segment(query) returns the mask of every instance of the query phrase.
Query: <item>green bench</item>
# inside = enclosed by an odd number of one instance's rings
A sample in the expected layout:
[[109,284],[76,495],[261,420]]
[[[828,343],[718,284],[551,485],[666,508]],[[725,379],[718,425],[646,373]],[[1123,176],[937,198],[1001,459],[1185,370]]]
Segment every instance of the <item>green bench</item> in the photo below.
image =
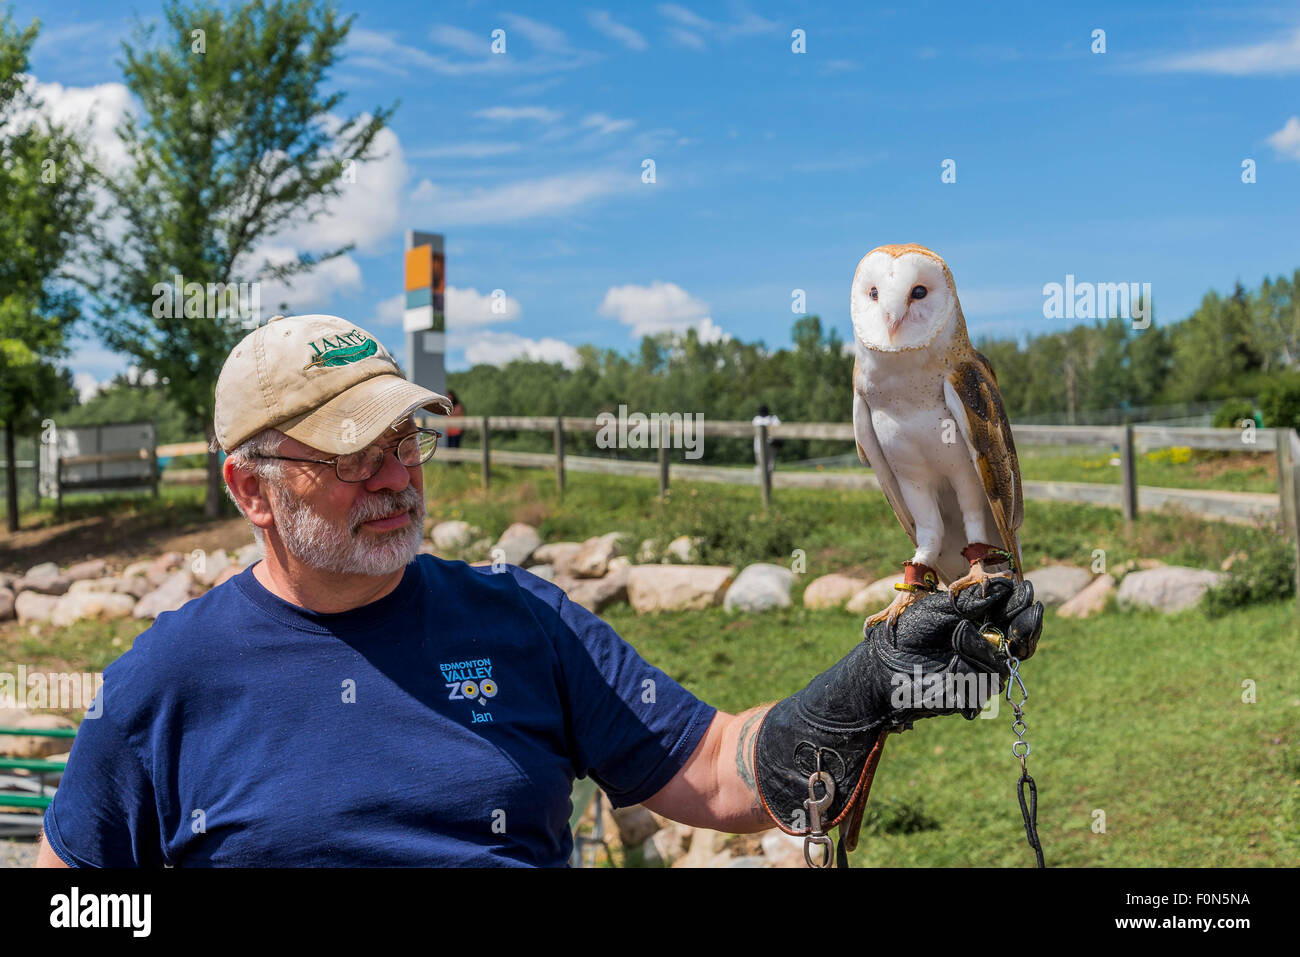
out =
[[[46,783],[46,775],[61,775],[65,769],[65,761],[4,757],[0,757],[0,808],[28,808],[44,811],[52,800],[57,785]],[[29,813],[7,813],[0,810],[0,835],[37,834],[41,829],[42,815]],[[0,727],[0,735],[73,739],[76,734],[76,729],[32,729]],[[26,771],[27,775],[6,774],[5,771]]]

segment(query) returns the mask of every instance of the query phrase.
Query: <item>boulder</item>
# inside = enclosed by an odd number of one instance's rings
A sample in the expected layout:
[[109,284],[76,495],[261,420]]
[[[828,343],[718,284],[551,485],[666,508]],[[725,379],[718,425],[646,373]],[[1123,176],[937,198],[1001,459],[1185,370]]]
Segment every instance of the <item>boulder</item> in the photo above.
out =
[[634,847],[642,844],[660,828],[659,824],[647,808],[639,804],[626,807],[612,809],[612,815],[617,826],[620,840],[624,847]]
[[893,586],[904,581],[904,575],[900,573],[874,581],[857,592],[847,601],[846,610],[854,614],[873,614],[888,606],[899,593]]
[[755,563],[744,568],[727,590],[723,604],[727,611],[760,612],[779,607],[789,607],[791,603],[790,593],[794,582],[794,573],[783,566],[769,563]]
[[532,559],[536,563],[552,565],[557,575],[571,575],[572,559],[582,550],[582,543],[574,542],[558,542],[541,545],[533,554]]
[[641,564],[651,564],[660,560],[660,552],[657,540],[647,539],[643,540],[636,553],[636,563]]
[[243,546],[236,550],[234,557],[234,563],[242,568],[245,568],[261,560],[263,556],[262,549],[256,542],[252,542]]
[[524,566],[534,552],[543,542],[535,527],[524,523],[515,523],[504,531],[494,547],[504,551],[503,561],[509,564]]
[[162,585],[139,600],[132,613],[135,619],[154,619],[164,612],[178,610],[190,597],[190,589],[192,578],[188,570],[181,570],[171,574]]
[[31,622],[44,622],[49,621],[55,607],[60,600],[59,596],[48,595],[33,591],[25,591],[18,594],[14,604],[14,609],[17,619],[20,624]]
[[569,573],[578,578],[600,578],[606,574],[610,560],[623,554],[622,542],[626,539],[626,533],[613,532],[591,538],[584,542],[581,548],[571,559],[569,565]]
[[0,588],[8,588],[12,590],[13,584],[17,581],[17,577],[0,571]]
[[245,570],[242,566],[235,564],[230,564],[222,570],[213,583],[213,587],[218,587],[241,573]]
[[703,539],[682,535],[673,539],[668,545],[666,551],[666,557],[674,558],[681,563],[688,564],[697,560],[699,548]]
[[456,520],[440,522],[431,529],[430,538],[436,550],[444,552],[452,552],[465,547],[472,541],[475,530],[467,522]]
[[215,584],[218,577],[228,568],[232,565],[231,559],[224,550],[218,549],[204,553],[200,560],[193,563],[192,571],[196,580],[202,585],[211,586]]
[[0,621],[6,621],[15,617],[15,595],[13,591],[7,587],[0,587]]
[[104,577],[107,571],[107,562],[102,559],[93,559],[75,564],[69,567],[63,574],[73,582],[89,579],[96,579]]
[[1116,591],[1116,583],[1114,577],[1108,574],[1102,574],[1080,592],[1061,605],[1057,612],[1061,617],[1072,618],[1087,618],[1102,611],[1110,595]]
[[670,822],[665,826],[660,828],[643,843],[643,857],[647,867],[668,867],[684,855],[691,840],[691,833],[694,829],[676,822]]
[[1225,573],[1179,566],[1165,566],[1158,568],[1132,572],[1125,576],[1118,589],[1117,602],[1121,608],[1146,608],[1168,613],[1179,611],[1195,606],[1209,588],[1217,584],[1225,577]]
[[719,604],[733,579],[734,568],[728,566],[666,565],[634,565],[629,569],[628,590],[629,601],[638,613],[705,608]]
[[[16,758],[31,759],[42,759],[67,750],[69,739],[60,737],[36,737],[0,735],[0,755]],[[54,714],[35,712],[25,708],[0,708],[0,726],[37,730],[75,729],[75,723],[68,719]],[[17,693],[24,694],[26,689],[19,689]]]
[[782,868],[806,868],[803,850],[803,839],[783,832],[778,829],[774,829],[763,835],[761,843],[764,858],[768,861],[766,866]]
[[57,626],[67,626],[84,619],[107,620],[129,617],[137,604],[133,596],[111,592],[84,592],[70,592],[59,599],[51,615],[51,623]]
[[829,608],[843,606],[856,594],[868,586],[868,582],[864,579],[837,573],[831,573],[817,578],[806,587],[803,597],[803,604],[810,608]]
[[46,595],[63,595],[71,585],[71,579],[59,572],[58,566],[51,562],[46,562],[38,565],[28,570],[24,576],[15,583],[13,590],[17,593],[28,591],[35,592]]
[[133,575],[129,576],[123,575],[118,581],[118,592],[130,595],[138,599],[149,593],[154,588],[144,575]]
[[608,570],[607,574],[613,574],[617,572],[631,567],[632,563],[631,559],[627,556],[617,556],[608,562]]
[[529,572],[538,577],[548,581],[553,581],[555,576],[554,567],[549,564],[534,564],[529,567]]
[[1061,605],[1082,591],[1092,581],[1093,575],[1088,569],[1059,564],[1042,566],[1036,570],[1027,572],[1025,576],[1033,585],[1035,599],[1050,607]]
[[137,577],[144,577],[153,565],[152,560],[144,560],[131,563],[122,571],[120,578],[127,579]]
[[597,614],[613,603],[628,601],[628,583],[631,569],[624,567],[599,579],[556,578],[556,582],[564,589],[570,600]]
[[722,832],[701,828],[694,828],[687,854],[673,863],[674,868],[701,868],[710,866],[710,862],[724,852],[728,835]]
[[117,577],[73,580],[66,594],[91,593],[112,593],[121,591],[121,579]]
[[168,580],[173,571],[180,568],[185,559],[179,552],[172,551],[159,556],[151,561],[146,572],[146,577],[154,588],[159,587]]

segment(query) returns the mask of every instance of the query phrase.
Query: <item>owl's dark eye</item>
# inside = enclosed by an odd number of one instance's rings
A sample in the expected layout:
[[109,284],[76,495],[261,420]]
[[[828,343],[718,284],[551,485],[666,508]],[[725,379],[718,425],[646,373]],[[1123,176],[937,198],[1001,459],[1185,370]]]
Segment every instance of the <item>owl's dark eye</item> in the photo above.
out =
[[917,300],[925,298],[927,291],[925,287],[921,285],[917,285],[912,288],[910,296],[913,300]]
[[874,301],[878,301],[878,290],[876,287],[872,287],[869,292],[870,298]]

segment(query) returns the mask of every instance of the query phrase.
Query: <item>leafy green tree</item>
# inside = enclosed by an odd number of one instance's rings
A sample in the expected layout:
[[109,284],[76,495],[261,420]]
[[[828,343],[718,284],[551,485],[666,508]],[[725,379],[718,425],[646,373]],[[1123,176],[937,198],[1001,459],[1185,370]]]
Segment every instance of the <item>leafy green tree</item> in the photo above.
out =
[[[374,139],[392,113],[382,108],[341,121],[332,116],[344,94],[321,91],[352,24],[333,8],[305,0],[257,0],[224,10],[202,2],[190,6],[171,0],[164,5],[162,29],[138,24],[133,40],[123,44],[125,83],[141,104],[139,120],[130,114],[117,130],[129,158],[128,169],[105,180],[113,211],[126,223],[124,236],[102,235],[100,246],[106,277],[94,290],[102,311],[104,344],[131,357],[139,369],[153,371],[185,414],[190,428],[213,438],[214,385],[229,350],[248,332],[247,317],[186,298],[183,305],[160,291],[178,275],[204,286],[289,278],[350,250],[350,244],[315,256],[302,254],[289,263],[258,262],[261,244],[292,226],[315,220],[345,187],[349,169],[373,156]],[[219,514],[221,482],[218,456],[209,454],[206,514]]]
[[57,411],[72,401],[70,374],[55,364],[67,354],[66,335],[79,316],[77,297],[66,272],[91,207],[86,186],[89,173],[84,161],[84,143],[79,134],[49,120],[25,78],[28,56],[39,30],[38,22],[18,30],[7,10],[0,18],[0,422],[4,427],[7,463],[7,525],[11,532],[19,528],[14,435],[36,433],[43,415]]

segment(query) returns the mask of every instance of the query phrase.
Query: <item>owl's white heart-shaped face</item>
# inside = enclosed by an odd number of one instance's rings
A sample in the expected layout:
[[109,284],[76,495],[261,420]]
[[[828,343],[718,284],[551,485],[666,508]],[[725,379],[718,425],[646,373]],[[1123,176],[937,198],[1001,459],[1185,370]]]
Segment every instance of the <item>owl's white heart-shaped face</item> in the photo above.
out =
[[918,252],[904,252],[895,256],[891,246],[871,251],[861,260],[855,273],[851,294],[851,318],[856,338],[868,349],[889,352],[919,349],[929,345],[952,321],[956,306],[956,299],[946,267],[938,257]]

